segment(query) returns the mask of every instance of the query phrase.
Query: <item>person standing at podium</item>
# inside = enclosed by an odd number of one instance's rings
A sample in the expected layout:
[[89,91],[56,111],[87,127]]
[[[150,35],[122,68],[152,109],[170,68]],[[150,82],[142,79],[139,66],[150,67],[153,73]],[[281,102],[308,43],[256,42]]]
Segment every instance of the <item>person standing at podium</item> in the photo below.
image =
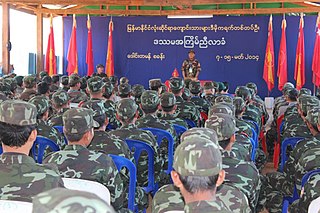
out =
[[200,62],[195,58],[195,52],[194,50],[190,50],[188,53],[188,59],[185,59],[183,62],[181,70],[186,84],[191,81],[197,81],[198,79],[199,74],[201,70]]

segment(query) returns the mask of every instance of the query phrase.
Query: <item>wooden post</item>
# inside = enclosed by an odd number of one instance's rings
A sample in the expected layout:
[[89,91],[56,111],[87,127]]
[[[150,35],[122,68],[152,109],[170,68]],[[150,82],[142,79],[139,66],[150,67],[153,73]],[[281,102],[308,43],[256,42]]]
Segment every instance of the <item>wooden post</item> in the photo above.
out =
[[9,73],[10,71],[10,52],[8,48],[10,46],[11,48],[10,41],[10,25],[9,14],[10,7],[8,3],[7,2],[3,2],[2,5],[2,71],[4,75]]
[[[44,70],[43,63],[43,13],[39,12],[38,14],[37,12],[37,57],[37,62],[36,71],[37,75],[42,71]],[[38,9],[41,9],[41,6],[39,6]]]

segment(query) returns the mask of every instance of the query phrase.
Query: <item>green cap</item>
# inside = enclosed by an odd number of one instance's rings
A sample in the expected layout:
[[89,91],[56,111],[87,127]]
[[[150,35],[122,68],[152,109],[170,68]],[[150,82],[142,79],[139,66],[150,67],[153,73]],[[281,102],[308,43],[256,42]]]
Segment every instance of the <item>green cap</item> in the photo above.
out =
[[248,87],[244,86],[238,86],[236,89],[235,93],[236,97],[240,97],[243,98],[244,102],[245,101],[251,100],[251,93]]
[[80,76],[78,74],[74,73],[70,75],[69,78],[69,84],[72,85],[77,85],[75,84],[80,83]]
[[311,95],[312,93],[310,89],[306,88],[301,88],[299,92],[298,96],[305,95]]
[[115,213],[114,209],[108,204],[103,200],[96,195],[88,192],[76,190],[72,190],[63,188],[56,188],[41,193],[37,195],[33,198],[33,213],[54,212],[75,213],[73,212],[82,213],[92,212],[99,213]]
[[206,121],[205,126],[207,128],[213,129],[217,134],[218,138],[219,141],[226,140],[228,139],[239,130],[236,126],[235,118],[233,116],[226,114],[218,113],[214,113],[216,114],[212,114],[208,120]]
[[114,88],[113,84],[110,82],[106,82],[103,87],[104,89],[104,94],[108,95],[106,96],[111,96],[113,92]]
[[208,115],[210,118],[212,114],[216,113],[220,113],[227,114],[233,116],[234,114],[234,108],[229,105],[228,105],[225,103],[220,103],[216,104],[210,107],[210,110]]
[[136,105],[135,101],[130,98],[125,98],[121,100],[120,100],[117,105],[117,113],[121,118],[122,119],[128,119],[133,118],[134,114],[135,115],[138,108],[137,103]]
[[129,81],[129,79],[125,77],[121,77],[119,81],[121,85],[122,84],[130,82]]
[[23,78],[23,82],[26,88],[31,88],[35,86],[36,84],[36,77],[31,75],[30,76],[26,76]]
[[307,121],[311,123],[312,125],[317,126],[318,122],[318,118],[320,110],[320,107],[315,107],[311,109],[307,112],[307,116],[305,117]]
[[213,130],[208,128],[204,128],[197,127],[189,129],[182,134],[180,138],[181,142],[182,141],[193,138],[197,138],[201,137],[202,138],[207,139],[218,145],[220,148],[220,146],[218,143],[218,138],[216,132]]
[[219,103],[228,103],[233,104],[233,98],[229,96],[225,95],[220,95],[215,98],[215,102],[216,104]]
[[141,104],[143,109],[153,109],[157,108],[160,103],[160,99],[158,93],[156,91],[148,90],[144,92],[143,91],[141,98]]
[[251,82],[250,82],[246,84],[246,88],[247,87],[251,89],[253,89],[253,90],[256,95],[258,88],[257,90],[257,85],[255,83]]
[[173,167],[180,175],[185,176],[201,176],[205,177],[217,175],[222,169],[222,159],[220,150],[218,145],[214,143],[210,140],[204,138],[200,136],[194,136],[194,137],[186,139],[178,146],[175,152],[174,157]]
[[119,95],[127,95],[132,91],[131,89],[131,85],[127,83],[123,83],[125,84],[120,84],[118,87],[118,91]]
[[182,97],[184,100],[189,100],[190,96],[191,98],[191,93],[189,89],[187,88],[185,88],[183,92]]
[[48,76],[48,73],[45,71],[41,71],[39,74],[39,78],[41,79],[46,76]]
[[299,105],[301,109],[304,114],[308,114],[307,113],[311,108],[316,107],[320,105],[319,99],[316,97],[307,95],[303,95],[298,99]]
[[11,88],[10,90],[10,85],[5,83],[6,82],[0,82],[0,92],[4,93],[7,97],[8,96],[12,95]]
[[36,106],[37,110],[37,114],[40,115],[44,114],[45,112],[49,110],[49,101],[46,97],[42,96],[36,96],[32,98],[29,100],[29,104],[30,103]]
[[133,86],[132,89],[133,96],[137,98],[140,97],[141,97],[142,94],[145,90],[143,85],[137,84]]
[[36,124],[37,109],[36,108],[33,104],[26,102],[18,100],[5,100],[7,101],[3,101],[0,105],[0,122],[1,122],[14,125],[23,126],[33,125]]
[[201,86],[200,81],[191,81],[189,84],[189,89],[192,94],[197,94],[201,92]]
[[90,100],[83,103],[81,107],[85,108],[90,109],[93,111],[93,115],[94,117],[102,115],[105,115],[107,111],[107,109],[105,108],[103,100]]
[[87,85],[90,91],[91,92],[95,93],[96,92],[100,92],[102,89],[104,82],[103,84],[102,78],[98,76],[93,76],[95,77],[92,77],[88,80]]
[[161,106],[167,108],[175,106],[176,102],[176,98],[173,93],[166,92],[162,94],[161,97],[160,102]]
[[236,97],[233,99],[233,103],[236,113],[238,113],[242,112],[242,111],[246,106],[245,102],[244,101],[241,97]]
[[94,112],[90,109],[80,108],[74,108],[67,110],[63,115],[63,121],[64,131],[68,133],[69,134],[82,134],[86,132],[91,128],[95,127],[99,127],[99,124],[95,121],[93,120],[93,116]]
[[67,104],[69,100],[69,96],[67,92],[63,90],[60,90],[56,92],[52,95],[52,100],[55,105],[60,106]]
[[171,79],[170,77],[169,84],[169,88],[174,91],[176,91],[181,90],[184,86],[184,80],[182,78],[172,77]]

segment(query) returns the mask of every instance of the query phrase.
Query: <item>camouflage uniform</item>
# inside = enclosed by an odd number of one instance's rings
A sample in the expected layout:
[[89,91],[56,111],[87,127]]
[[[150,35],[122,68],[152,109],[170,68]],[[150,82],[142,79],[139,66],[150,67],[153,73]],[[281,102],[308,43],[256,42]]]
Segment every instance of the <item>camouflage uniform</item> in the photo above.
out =
[[211,81],[209,82],[205,82],[203,87],[204,89],[205,95],[204,93],[203,98],[207,100],[211,107],[214,103],[214,100],[216,97],[215,93],[214,95],[215,89],[215,87],[213,82]]
[[32,97],[36,95],[36,91],[32,88],[35,86],[36,82],[36,78],[33,76],[26,76],[23,78],[23,82],[25,86],[25,88],[21,94],[20,95],[20,99],[26,101],[30,100]]
[[[222,160],[219,146],[217,145],[217,141],[213,141],[206,138],[200,135],[195,134],[185,138],[176,150],[174,157],[173,167],[176,173],[184,177],[194,176],[203,177],[215,176],[219,174],[222,169]],[[185,212],[231,212],[224,204],[214,197],[212,197],[212,200],[202,200],[199,197],[197,201],[190,202],[186,201],[184,208]],[[201,192],[208,191],[201,187]],[[211,191],[213,189],[207,189]]]
[[59,212],[74,213],[72,212],[84,213],[88,211],[93,211],[97,213],[115,213],[114,209],[105,201],[100,198],[96,195],[88,192],[75,190],[66,189],[60,188],[56,188],[58,189],[54,189],[47,191],[43,192],[39,194],[33,198],[33,213],[53,212]]
[[[67,92],[63,90],[59,90],[53,94],[52,99],[53,104],[60,108],[60,107],[67,104],[69,100],[69,96]],[[65,112],[70,108],[62,108],[58,111],[48,119],[48,124],[51,126],[63,126],[62,116],[64,112]]]
[[144,85],[137,84],[132,87],[132,93],[135,99],[135,101],[138,106],[139,117],[142,117],[143,116],[143,112],[140,106],[141,100],[141,96],[142,94],[145,90],[143,86]]
[[[185,72],[185,77],[192,77],[192,78],[196,77],[196,74],[201,71],[201,67],[200,62],[196,59],[191,60],[188,58],[183,61],[181,70],[184,74]],[[194,54],[194,51],[192,50],[188,53],[193,52]]]
[[[17,152],[12,152],[8,153],[6,152],[0,155],[0,177],[1,175],[0,184],[1,189],[0,194],[0,198],[4,200],[8,199],[10,200],[31,201],[32,197],[43,191],[58,187],[63,187],[63,182],[59,175],[57,168],[52,165],[42,164],[42,165],[35,163],[34,159],[24,154]],[[0,103],[0,122],[12,125],[23,126],[36,125],[36,107],[32,104],[21,101],[13,100],[8,100]]]
[[[252,162],[248,162],[237,159],[234,153],[226,150],[222,152],[223,162],[223,168],[226,172],[225,182],[237,187],[245,193],[248,198],[251,210],[254,211],[258,202],[259,195],[261,186],[260,176],[259,172],[256,167]],[[225,114],[217,113],[212,115],[210,119],[206,121],[206,127],[215,130],[217,134],[219,142],[221,141],[230,139],[237,130],[234,119],[232,116]]]
[[[50,154],[46,159],[45,157],[44,162],[53,163],[57,165],[62,177],[87,179],[88,180],[96,181],[104,185],[109,189],[111,196],[111,204],[117,211],[125,207],[127,198],[128,186],[129,181],[122,169],[119,173],[110,156],[104,154],[88,150],[87,148],[81,145],[72,144],[66,146],[63,150]],[[63,120],[65,132],[71,134],[82,134],[94,127],[98,127],[98,123],[93,120],[93,114],[92,110],[81,108],[73,108],[63,114]],[[148,202],[143,191],[139,188],[136,189],[136,203],[140,206],[146,207]]]
[[[75,90],[70,88],[68,91],[68,94],[70,98],[70,102],[73,103],[79,103],[83,101],[87,101],[88,100],[88,96],[83,92],[79,90]],[[70,85],[80,83],[80,78],[78,74],[73,74],[69,76],[69,83]]]
[[207,103],[207,100],[202,98],[199,96],[198,96],[201,92],[201,88],[200,81],[192,81],[191,83],[190,81],[189,87],[190,91],[193,95],[193,96],[190,100],[190,102],[194,103],[196,107],[197,107],[200,112],[204,112],[204,113],[208,114],[209,109],[210,105],[208,101]]
[[[155,182],[159,182],[161,178],[160,174],[162,173],[162,169],[164,162],[163,158],[159,155],[159,148],[157,142],[155,138],[151,132],[138,129],[136,125],[132,123],[128,124],[123,124],[121,128],[110,132],[110,135],[117,137],[123,140],[128,139],[138,140],[144,142],[152,147],[154,151],[155,156],[154,163],[155,178]],[[121,119],[126,120],[132,118],[135,114],[137,110],[137,106],[132,99],[126,98],[127,99],[120,100],[118,104],[117,111],[118,114]],[[148,182],[148,159],[147,154],[143,153],[139,160],[137,168],[137,181],[140,186],[147,186]]]

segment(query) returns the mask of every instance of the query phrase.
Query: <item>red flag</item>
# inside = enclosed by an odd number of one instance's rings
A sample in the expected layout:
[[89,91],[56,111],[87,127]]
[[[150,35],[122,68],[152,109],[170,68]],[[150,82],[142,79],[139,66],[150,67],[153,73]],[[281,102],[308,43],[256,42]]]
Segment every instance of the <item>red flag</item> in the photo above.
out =
[[312,64],[313,78],[313,82],[318,88],[320,85],[320,66],[319,62],[320,58],[320,13],[318,13],[318,16],[316,24],[316,36],[314,48],[313,59]]
[[299,91],[302,88],[305,83],[305,54],[304,39],[304,35],[303,26],[304,28],[303,14],[301,14],[299,28],[299,32],[297,45],[296,52],[295,71],[294,78],[296,81],[296,87]]
[[282,33],[281,37],[279,53],[278,66],[277,77],[278,75],[278,88],[281,92],[284,85],[287,81],[287,57],[286,38],[286,22],[285,18],[283,18],[282,23]]
[[179,73],[176,67],[172,73],[172,77],[179,77]]
[[272,15],[270,15],[268,30],[268,38],[266,47],[266,51],[264,65],[263,79],[264,79],[267,85],[268,89],[268,91],[271,91],[274,86],[274,47],[273,38],[272,19]]
[[86,55],[87,71],[87,75],[90,76],[94,73],[94,68],[93,53],[92,40],[91,25],[90,16],[88,15],[87,25],[88,31],[87,47],[86,51]]
[[114,76],[114,62],[113,45],[113,36],[112,38],[113,30],[113,24],[112,20],[110,20],[109,24],[109,28],[108,45],[107,53],[106,66],[106,73],[108,77],[113,76]]
[[49,75],[50,76],[57,74],[56,61],[55,53],[54,36],[52,18],[52,14],[50,17],[50,33],[49,33],[47,49],[46,54],[46,62],[45,69]]
[[76,19],[74,14],[73,17],[73,27],[71,35],[69,44],[67,60],[68,60],[68,65],[67,69],[68,75],[70,75],[74,73],[78,73],[78,58],[77,51],[76,26]]

